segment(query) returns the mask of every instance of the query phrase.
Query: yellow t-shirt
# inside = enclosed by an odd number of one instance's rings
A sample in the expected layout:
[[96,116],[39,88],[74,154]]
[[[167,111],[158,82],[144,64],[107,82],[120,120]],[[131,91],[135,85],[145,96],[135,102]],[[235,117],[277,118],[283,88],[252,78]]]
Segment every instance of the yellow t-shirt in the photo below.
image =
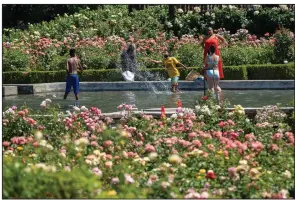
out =
[[177,68],[176,69],[176,65],[180,62],[174,57],[167,57],[169,58],[165,59],[162,61],[164,65],[165,66],[168,73],[169,78],[175,77],[176,76],[180,76],[180,74]]

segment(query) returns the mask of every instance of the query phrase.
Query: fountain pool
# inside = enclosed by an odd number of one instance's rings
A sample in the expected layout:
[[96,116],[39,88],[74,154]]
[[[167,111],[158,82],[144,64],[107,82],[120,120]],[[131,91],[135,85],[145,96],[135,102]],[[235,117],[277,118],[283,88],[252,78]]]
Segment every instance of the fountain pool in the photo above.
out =
[[[156,94],[152,91],[103,91],[101,92],[80,92],[80,106],[84,105],[87,107],[94,106],[100,108],[104,112],[113,112],[117,111],[117,106],[122,103],[131,104],[135,104],[139,110],[142,109],[161,107],[163,104],[166,108],[173,107],[177,107],[177,101],[181,100],[184,107],[194,108],[196,100],[201,98],[203,91],[181,91],[183,92],[174,94],[170,92],[164,91]],[[225,97],[234,105],[240,104],[244,107],[260,107],[268,105],[273,105],[277,103],[281,103],[281,106],[287,106],[294,98],[294,90],[224,90]],[[57,103],[61,105],[62,110],[70,109],[69,105],[74,105],[74,97],[73,93],[70,93],[67,100],[63,100],[63,92],[57,92],[53,93],[42,93],[31,95],[22,95],[3,97],[3,108],[14,105],[19,107],[25,103],[31,108],[40,108],[40,104],[44,99],[49,98],[51,99],[53,103]]]

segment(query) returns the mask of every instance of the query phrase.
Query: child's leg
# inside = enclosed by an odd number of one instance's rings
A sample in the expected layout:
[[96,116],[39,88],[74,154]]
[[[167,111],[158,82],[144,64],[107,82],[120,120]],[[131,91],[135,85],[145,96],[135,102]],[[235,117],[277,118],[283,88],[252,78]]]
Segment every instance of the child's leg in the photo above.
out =
[[172,92],[175,93],[178,85],[178,77],[176,76],[177,77],[172,77],[171,80],[172,88]]

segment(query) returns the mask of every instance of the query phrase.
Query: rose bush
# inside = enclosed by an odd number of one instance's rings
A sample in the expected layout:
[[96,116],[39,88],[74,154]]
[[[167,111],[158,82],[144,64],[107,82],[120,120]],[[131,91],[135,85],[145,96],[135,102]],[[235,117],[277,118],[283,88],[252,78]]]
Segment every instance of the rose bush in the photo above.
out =
[[[199,7],[187,13],[177,11],[174,23],[168,20],[168,7],[152,6],[140,11],[134,11],[129,16],[126,6],[105,6],[105,9],[91,10],[86,9],[72,15],[57,16],[53,21],[35,24],[31,24],[27,30],[9,29],[3,29],[3,71],[29,70],[53,70],[62,69],[70,47],[76,47],[79,55],[84,60],[86,65],[93,69],[114,68],[118,62],[119,54],[128,42],[135,42],[137,46],[138,60],[143,63],[142,58],[147,56],[155,59],[162,58],[161,53],[168,51],[177,56],[187,65],[202,65],[202,50],[199,44],[206,27],[211,26],[228,41],[230,47],[222,49],[225,65],[282,63],[283,59],[290,61],[294,54],[293,50],[284,51],[285,47],[293,46],[294,40],[294,34],[289,34],[280,38],[280,34],[273,35],[275,30],[268,30],[262,34],[254,32],[257,28],[251,29],[251,24],[261,26],[267,23],[255,23],[258,19],[270,20],[261,13],[270,13],[272,23],[280,24],[284,27],[291,28],[294,22],[290,19],[292,11],[285,6],[281,6],[275,9],[263,8],[259,6],[249,7],[249,11],[233,6],[224,6],[202,14]],[[275,50],[274,44],[279,44]],[[250,28],[249,32],[246,28]]]
[[161,119],[156,119],[149,115],[132,113],[134,106],[123,104],[117,107],[122,115],[121,120],[115,121],[108,117],[103,116],[100,109],[93,107],[87,108],[83,106],[63,113],[58,110],[49,99],[42,102],[40,112],[29,109],[12,107],[3,112],[3,190],[4,198],[163,198],[288,198],[294,188],[293,184],[294,174],[294,136],[286,122],[287,116],[282,113],[278,107],[266,107],[253,119],[249,119],[245,114],[244,108],[238,104],[231,112],[226,109],[228,103],[221,106],[216,105],[214,100],[210,94],[197,101],[196,109],[177,108],[176,113],[169,117],[164,117],[164,111]]

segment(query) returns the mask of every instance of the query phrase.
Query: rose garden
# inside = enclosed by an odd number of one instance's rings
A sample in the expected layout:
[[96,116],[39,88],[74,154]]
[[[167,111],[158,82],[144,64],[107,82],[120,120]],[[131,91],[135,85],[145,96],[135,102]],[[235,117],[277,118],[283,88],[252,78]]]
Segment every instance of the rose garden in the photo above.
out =
[[[17,105],[6,100],[2,116],[3,198],[285,198],[294,197],[294,115],[294,111],[287,113],[281,109],[280,104],[272,105],[265,104],[252,115],[248,114],[242,103],[230,106],[228,100],[218,106],[213,94],[208,91],[200,97],[192,96],[195,105],[188,107],[175,103],[175,112],[167,114],[163,106],[159,116],[138,111],[130,102],[124,102],[120,105],[113,105],[118,111],[120,118],[104,114],[104,104],[85,106],[81,100],[81,107],[74,106],[64,109],[56,102],[55,98],[45,98],[34,107],[30,107],[23,102]],[[73,14],[57,15],[52,21],[30,24],[25,29],[7,28],[3,29],[3,85],[64,82],[66,62],[69,48],[75,47],[79,56],[87,68],[80,76],[80,82],[113,82],[124,81],[120,71],[116,68],[121,52],[130,41],[136,44],[137,60],[142,64],[138,69],[166,77],[165,69],[147,62],[145,58],[161,59],[164,52],[168,51],[191,69],[201,71],[203,50],[200,44],[205,27],[212,26],[215,31],[227,40],[228,46],[221,48],[225,76],[225,80],[292,80],[294,76],[294,10],[285,5],[269,8],[255,5],[244,8],[228,5],[203,12],[197,5],[193,10],[187,11],[176,9],[174,19],[169,19],[167,6],[152,6],[129,13],[125,5],[105,5],[104,8],[91,9],[87,8]],[[286,95],[290,106],[294,106],[294,97]],[[181,71],[181,81],[187,75],[188,71]]]

